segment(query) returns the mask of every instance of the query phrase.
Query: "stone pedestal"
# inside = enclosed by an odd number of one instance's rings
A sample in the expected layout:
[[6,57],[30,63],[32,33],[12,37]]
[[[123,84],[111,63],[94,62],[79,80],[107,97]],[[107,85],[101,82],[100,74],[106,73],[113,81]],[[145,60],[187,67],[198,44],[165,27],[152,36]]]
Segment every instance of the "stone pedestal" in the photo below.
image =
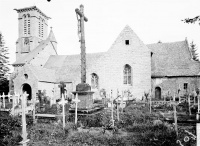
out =
[[93,108],[93,93],[95,93],[91,91],[91,88],[89,84],[84,84],[86,83],[82,84],[78,84],[76,87],[76,91],[72,92],[74,95],[75,97],[78,92],[78,98],[80,101],[78,104],[78,109],[89,109]]

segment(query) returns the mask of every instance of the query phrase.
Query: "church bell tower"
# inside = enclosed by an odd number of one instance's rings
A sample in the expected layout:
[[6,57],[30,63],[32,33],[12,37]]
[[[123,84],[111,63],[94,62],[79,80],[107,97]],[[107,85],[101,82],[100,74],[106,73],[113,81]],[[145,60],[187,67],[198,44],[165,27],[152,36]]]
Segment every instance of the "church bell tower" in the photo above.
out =
[[16,42],[16,61],[18,60],[30,52],[39,45],[41,41],[46,40],[47,36],[48,20],[51,18],[46,15],[38,8],[35,6],[31,6],[33,7],[28,7],[20,9],[13,9],[17,11],[18,15],[18,38]]

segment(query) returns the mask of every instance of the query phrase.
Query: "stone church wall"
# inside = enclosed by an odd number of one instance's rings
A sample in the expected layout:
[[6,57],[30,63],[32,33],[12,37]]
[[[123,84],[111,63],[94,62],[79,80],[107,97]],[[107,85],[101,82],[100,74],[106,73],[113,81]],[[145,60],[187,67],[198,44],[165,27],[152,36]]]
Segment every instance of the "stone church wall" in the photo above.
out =
[[[99,75],[100,73],[100,81],[102,77],[101,88],[105,88],[105,89],[110,92],[111,88],[115,93],[118,89],[121,94],[121,91],[128,90],[133,94],[133,98],[141,99],[144,94],[144,92],[149,92],[151,88],[151,63],[150,52],[148,48],[139,39],[129,27],[126,27],[119,36],[114,43],[105,56],[103,64],[104,64],[104,67],[100,69]],[[127,64],[131,66],[132,74],[132,84],[130,85],[124,85],[123,80],[123,74],[124,66]],[[125,40],[129,40],[129,45],[125,45]]]
[[184,85],[184,83],[187,83],[188,85],[188,92],[192,92],[194,89],[199,88],[200,90],[200,78],[196,77],[176,77],[168,78],[164,77],[166,78],[152,78],[152,95],[154,99],[155,97],[155,89],[156,87],[160,87],[161,89],[161,93],[162,97],[169,93],[167,92],[169,91],[171,96],[174,96],[174,94],[178,95],[177,94],[178,89],[182,90],[180,91],[181,93],[185,92]]

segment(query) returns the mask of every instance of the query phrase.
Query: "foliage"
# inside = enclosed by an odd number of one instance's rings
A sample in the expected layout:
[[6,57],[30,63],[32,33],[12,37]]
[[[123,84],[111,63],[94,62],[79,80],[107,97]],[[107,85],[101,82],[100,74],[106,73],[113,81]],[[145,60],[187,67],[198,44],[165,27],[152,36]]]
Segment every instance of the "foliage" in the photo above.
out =
[[4,146],[5,145],[11,146],[16,145],[22,140],[21,133],[21,124],[18,118],[9,116],[8,113],[4,113],[2,114],[1,112],[0,123],[0,145]]
[[190,47],[192,55],[192,59],[196,61],[199,61],[198,56],[196,44],[194,44],[193,40],[190,45]]
[[184,23],[195,23],[199,21],[200,21],[200,16],[197,16],[193,18],[187,18],[181,21],[184,21]]
[[4,37],[3,36],[1,32],[0,33],[0,93],[1,95],[4,91],[5,94],[7,94],[9,90],[9,82],[7,78],[8,77],[9,69],[8,65],[9,63],[8,58],[9,60],[8,53],[9,55],[8,50],[8,49],[5,45]]

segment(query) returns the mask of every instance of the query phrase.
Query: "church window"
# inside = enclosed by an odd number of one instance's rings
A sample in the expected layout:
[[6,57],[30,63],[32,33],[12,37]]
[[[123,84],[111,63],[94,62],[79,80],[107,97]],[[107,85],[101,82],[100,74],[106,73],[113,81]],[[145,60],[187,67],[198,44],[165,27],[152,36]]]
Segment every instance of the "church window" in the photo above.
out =
[[94,89],[98,89],[98,78],[97,74],[93,73],[91,75],[91,88]]
[[129,40],[125,40],[125,44],[128,45],[129,45]]
[[124,78],[124,84],[129,85],[131,85],[132,80],[131,73],[131,66],[127,64],[124,66],[124,72],[123,70]]

